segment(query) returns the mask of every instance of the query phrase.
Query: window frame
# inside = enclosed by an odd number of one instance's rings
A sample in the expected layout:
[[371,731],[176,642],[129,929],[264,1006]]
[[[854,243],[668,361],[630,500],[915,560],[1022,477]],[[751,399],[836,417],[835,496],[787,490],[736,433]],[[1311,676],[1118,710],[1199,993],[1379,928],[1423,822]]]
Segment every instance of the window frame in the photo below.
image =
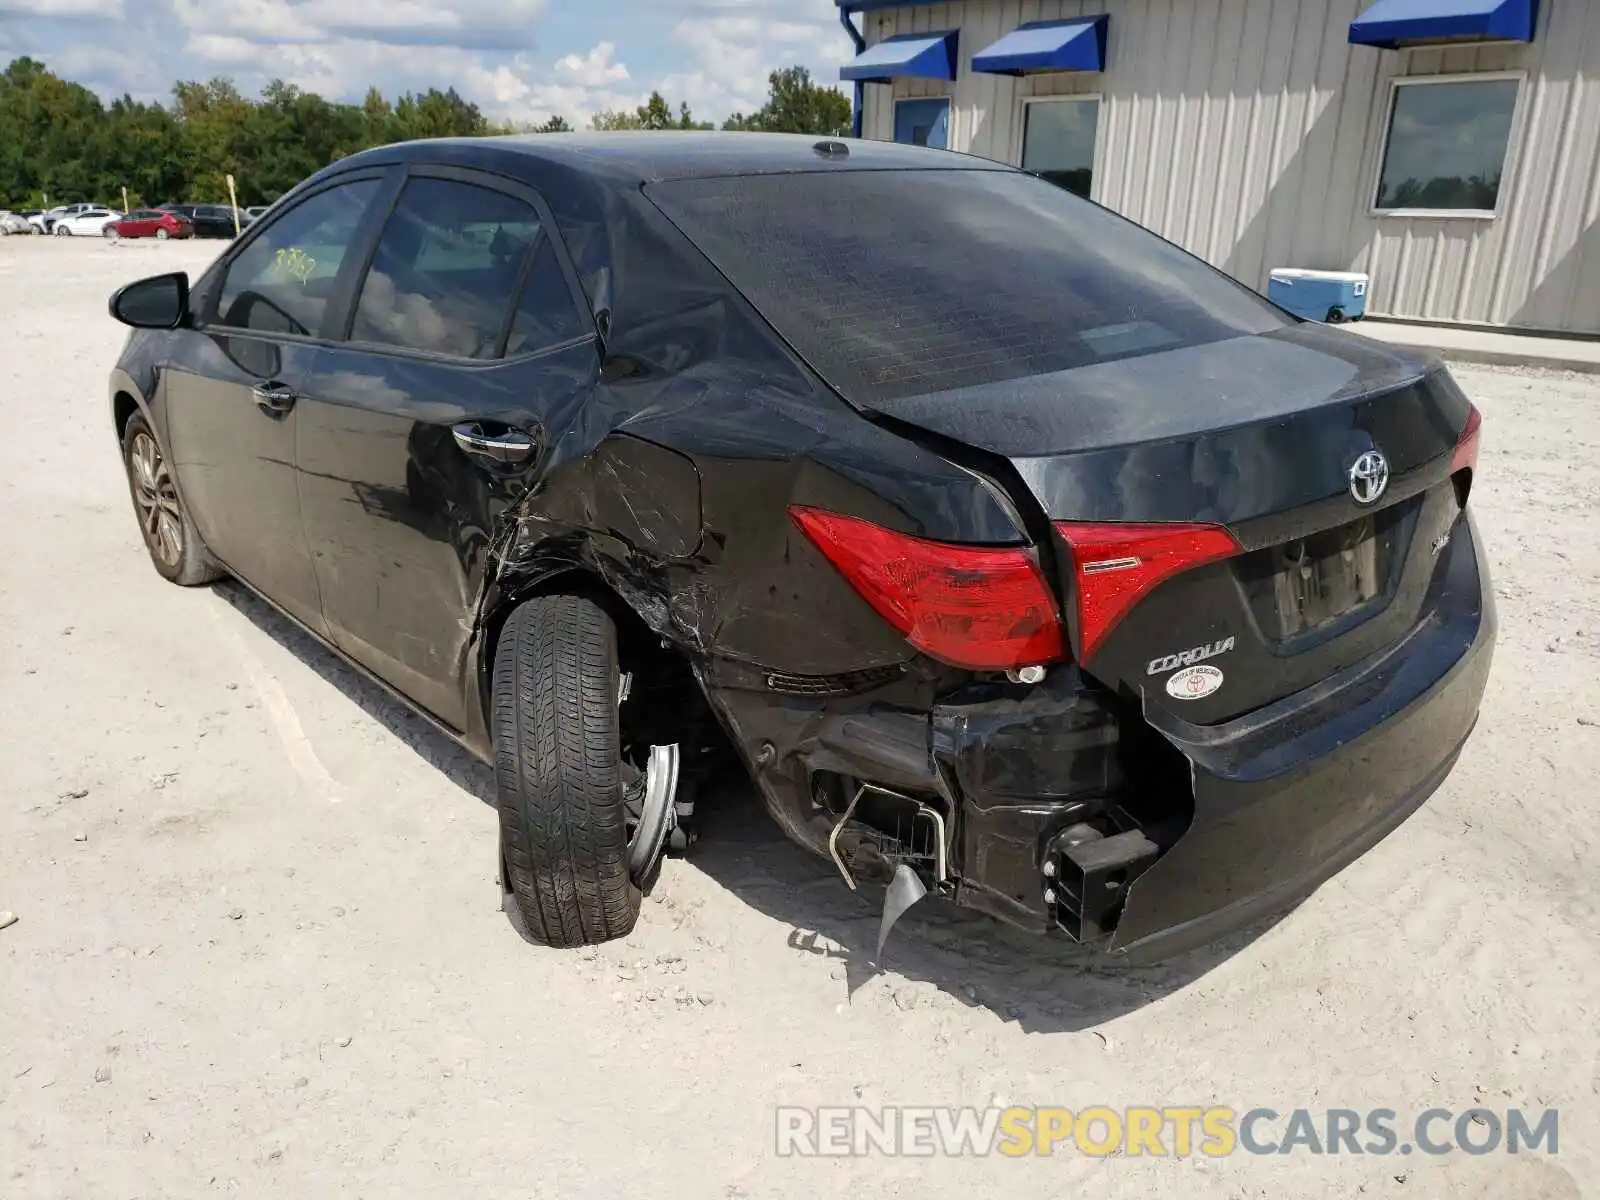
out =
[[[1492,221],[1500,218],[1508,201],[1509,186],[1519,162],[1524,120],[1527,73],[1524,69],[1444,74],[1396,76],[1391,79],[1388,97],[1383,110],[1381,131],[1370,185],[1368,215],[1375,218],[1395,218],[1452,219]],[[1502,164],[1501,181],[1494,209],[1452,209],[1379,207],[1379,201],[1400,89],[1406,87],[1473,82],[1502,82],[1516,80],[1517,88]]]
[[1100,119],[1104,114],[1104,92],[1092,91],[1018,97],[1012,159],[1018,169],[1042,179],[1037,173],[1029,170],[1024,163],[1026,136],[1030,106],[1041,104],[1093,101],[1097,106],[1094,150],[1091,162],[1091,180],[1090,195],[1083,198],[1094,202],[1095,186],[1101,175],[1101,165],[1104,152],[1101,135],[1103,124]]
[[[386,215],[393,202],[399,173],[393,165],[344,171],[320,181],[268,220],[254,222],[241,233],[227,253],[215,264],[215,278],[209,270],[201,283],[208,288],[196,327],[201,331],[303,344],[329,344],[336,340],[329,337],[330,319],[349,306],[349,275],[354,261],[365,261],[377,239],[372,228],[360,228],[342,260],[316,332],[309,335],[234,326],[220,322],[218,309],[229,275],[239,257],[289,215],[311,199],[337,187],[366,180],[376,180],[380,186],[363,214],[362,223],[370,223],[372,214],[381,209]],[[196,205],[190,222],[198,221],[199,216]]]
[[[438,162],[407,162],[399,166],[391,189],[373,207],[383,211],[373,222],[372,234],[361,244],[360,267],[346,287],[337,287],[329,302],[330,311],[336,301],[341,304],[340,319],[333,327],[330,344],[372,354],[445,363],[464,367],[485,368],[524,361],[598,339],[593,315],[555,223],[554,215],[537,190],[517,180],[485,171]],[[499,336],[500,355],[490,358],[474,358],[388,344],[354,340],[350,336],[359,299],[385,226],[397,207],[406,183],[413,178],[439,179],[495,191],[531,205],[540,220],[540,234],[530,246],[513,295],[509,297]],[[547,242],[552,248],[583,331],[563,341],[513,355],[504,355],[504,345],[520,305],[537,253]]]

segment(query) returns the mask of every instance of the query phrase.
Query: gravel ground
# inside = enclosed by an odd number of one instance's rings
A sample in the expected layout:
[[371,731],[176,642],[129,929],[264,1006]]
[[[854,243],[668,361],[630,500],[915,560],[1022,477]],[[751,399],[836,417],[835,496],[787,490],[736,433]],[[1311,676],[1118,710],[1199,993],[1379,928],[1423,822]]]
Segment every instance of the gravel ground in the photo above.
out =
[[[1157,970],[1104,970],[1068,951],[924,906],[897,930],[883,973],[866,965],[877,916],[743,802],[724,808],[690,858],[670,861],[633,937],[595,951],[558,954],[523,945],[498,908],[489,774],[249,598],[228,587],[184,592],[156,577],[138,540],[110,426],[104,380],[123,340],[103,306],[116,282],[207,262],[217,246],[10,239],[0,243],[0,476],[6,519],[0,522],[0,906],[20,919],[0,932],[0,1196],[44,1199],[212,1196],[768,1197],[1094,1194],[1113,1197],[1579,1197],[1600,1175],[1600,909],[1593,784],[1600,743],[1600,379],[1504,370],[1459,369],[1486,422],[1476,507],[1495,567],[1503,631],[1481,723],[1450,780],[1406,826],[1280,922]],[[775,1105],[992,1103],[1223,1105],[1235,1108],[1559,1108],[1561,1154],[1093,1159],[1068,1150],[1051,1159],[776,1158]]]

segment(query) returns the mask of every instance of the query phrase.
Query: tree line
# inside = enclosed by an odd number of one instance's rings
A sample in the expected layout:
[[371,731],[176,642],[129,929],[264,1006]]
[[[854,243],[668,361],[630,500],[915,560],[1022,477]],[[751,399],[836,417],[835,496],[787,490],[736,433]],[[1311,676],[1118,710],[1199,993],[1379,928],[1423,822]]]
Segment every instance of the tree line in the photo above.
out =
[[[31,208],[86,199],[121,206],[125,188],[130,207],[173,202],[227,202],[226,176],[234,175],[240,205],[266,204],[323,166],[362,149],[417,138],[568,132],[572,127],[558,115],[539,125],[496,123],[452,89],[403,94],[391,101],[372,87],[361,104],[331,101],[278,79],[268,84],[257,99],[244,96],[230,79],[176,83],[169,103],[144,102],[125,95],[106,104],[88,87],[60,78],[35,59],[15,58],[0,76],[0,207]],[[768,103],[754,113],[732,115],[721,128],[843,136],[850,131],[850,103],[840,91],[815,84],[804,67],[791,67],[771,73]],[[714,124],[697,121],[685,102],[675,106],[654,92],[638,109],[601,112],[590,123],[595,130],[714,129]]]

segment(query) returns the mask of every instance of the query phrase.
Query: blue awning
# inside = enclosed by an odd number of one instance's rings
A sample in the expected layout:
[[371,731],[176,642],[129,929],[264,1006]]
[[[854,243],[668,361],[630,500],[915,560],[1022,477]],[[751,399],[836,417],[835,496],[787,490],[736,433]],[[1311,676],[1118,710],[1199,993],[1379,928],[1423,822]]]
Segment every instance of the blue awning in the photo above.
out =
[[1100,71],[1104,69],[1106,41],[1109,18],[1107,14],[1059,21],[1038,21],[1024,24],[974,56],[972,69],[978,72],[1019,75],[1031,72]]
[[1533,41],[1537,23],[1538,0],[1377,0],[1350,25],[1348,42],[1396,50],[1403,44],[1500,40]]
[[841,70],[841,79],[846,81],[885,82],[901,77],[916,77],[949,80],[956,78],[958,32],[953,31],[892,36],[871,46]]

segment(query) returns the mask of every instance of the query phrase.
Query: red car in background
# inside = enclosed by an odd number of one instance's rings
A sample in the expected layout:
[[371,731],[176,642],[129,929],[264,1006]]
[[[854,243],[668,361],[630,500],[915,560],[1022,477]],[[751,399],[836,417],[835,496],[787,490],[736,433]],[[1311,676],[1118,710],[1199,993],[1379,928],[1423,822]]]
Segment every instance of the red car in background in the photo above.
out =
[[193,224],[186,217],[173,212],[153,210],[136,210],[106,228],[107,235],[125,238],[147,237],[151,236],[164,240],[170,238],[188,238],[194,234]]

